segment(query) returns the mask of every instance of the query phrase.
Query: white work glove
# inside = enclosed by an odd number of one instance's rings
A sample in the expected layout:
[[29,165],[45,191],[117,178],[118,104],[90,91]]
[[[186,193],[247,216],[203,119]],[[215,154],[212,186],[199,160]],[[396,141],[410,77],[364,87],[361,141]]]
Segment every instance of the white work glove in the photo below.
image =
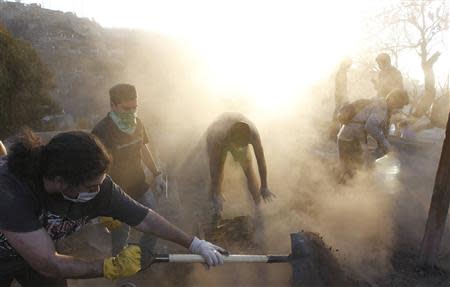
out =
[[154,180],[154,190],[155,194],[159,197],[163,196],[163,195],[167,197],[167,177],[165,177],[164,178],[163,173],[161,173],[155,177]]
[[263,199],[266,203],[270,202],[277,196],[271,192],[267,187],[261,187],[260,189],[260,193]]
[[206,263],[208,267],[220,265],[224,263],[223,254],[228,256],[228,252],[224,249],[209,242],[204,240],[201,240],[195,236],[189,248],[190,252],[200,255],[204,258]]

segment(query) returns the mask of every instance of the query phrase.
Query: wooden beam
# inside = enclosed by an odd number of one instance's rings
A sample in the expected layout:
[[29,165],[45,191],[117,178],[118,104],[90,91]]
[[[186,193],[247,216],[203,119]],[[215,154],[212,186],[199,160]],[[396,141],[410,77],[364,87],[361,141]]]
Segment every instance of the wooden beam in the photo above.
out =
[[450,198],[450,120],[447,121],[445,138],[443,144],[434,186],[429,212],[420,252],[419,263],[422,266],[428,267],[435,266],[437,259],[445,226],[449,208]]

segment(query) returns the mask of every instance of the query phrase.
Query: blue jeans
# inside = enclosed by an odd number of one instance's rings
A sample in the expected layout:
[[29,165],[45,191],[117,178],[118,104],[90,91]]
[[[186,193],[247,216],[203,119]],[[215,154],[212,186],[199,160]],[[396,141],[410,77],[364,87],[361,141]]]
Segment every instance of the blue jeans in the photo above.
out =
[[[114,256],[118,254],[126,245],[128,241],[130,230],[130,226],[123,223],[120,227],[115,229],[111,231],[112,247],[112,255]],[[151,251],[153,251],[157,241],[157,237],[150,234],[144,233],[139,241],[139,245]],[[135,200],[139,201],[138,202],[147,207],[153,209],[155,208],[156,202],[153,192],[148,191],[139,198]]]

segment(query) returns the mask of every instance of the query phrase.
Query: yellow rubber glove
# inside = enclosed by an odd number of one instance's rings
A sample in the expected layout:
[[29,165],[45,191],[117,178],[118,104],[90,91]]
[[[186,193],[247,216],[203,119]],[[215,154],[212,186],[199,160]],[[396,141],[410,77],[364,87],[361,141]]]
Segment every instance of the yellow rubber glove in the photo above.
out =
[[103,266],[103,277],[110,279],[115,279],[132,276],[138,272],[142,269],[142,255],[141,248],[137,245],[129,245],[120,252],[117,256],[113,257],[105,258]]
[[120,227],[122,224],[120,221],[116,220],[111,217],[99,217],[99,221],[110,231],[111,231]]

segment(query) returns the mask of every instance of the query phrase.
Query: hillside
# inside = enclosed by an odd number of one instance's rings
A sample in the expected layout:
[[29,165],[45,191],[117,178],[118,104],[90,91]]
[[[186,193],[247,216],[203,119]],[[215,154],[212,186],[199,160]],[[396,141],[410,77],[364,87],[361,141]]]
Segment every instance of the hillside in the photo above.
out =
[[[93,20],[78,17],[72,13],[67,13],[45,9],[35,4],[28,5],[12,2],[0,2],[0,24],[5,26],[14,36],[31,43],[54,75],[55,87],[51,96],[62,106],[66,113],[70,114],[76,119],[83,118],[92,122],[105,113],[108,108],[108,102],[107,91],[114,83],[127,81],[136,84],[141,92],[145,89],[147,94],[151,94],[153,89],[158,95],[168,94],[167,87],[174,86],[171,82],[177,79],[173,74],[175,70],[179,71],[182,65],[181,58],[177,59],[180,53],[175,42],[156,34],[143,31],[120,29],[105,29]],[[168,70],[172,71],[169,75]]]

